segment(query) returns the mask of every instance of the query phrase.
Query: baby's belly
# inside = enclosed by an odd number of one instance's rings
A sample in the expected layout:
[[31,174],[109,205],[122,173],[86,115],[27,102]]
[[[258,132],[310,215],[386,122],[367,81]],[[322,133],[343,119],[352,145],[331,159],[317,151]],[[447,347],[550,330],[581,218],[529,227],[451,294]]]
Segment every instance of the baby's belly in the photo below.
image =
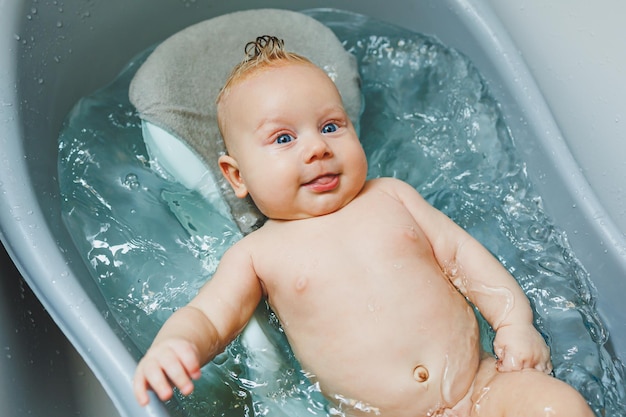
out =
[[[304,369],[314,375],[325,395],[340,406],[347,415],[360,414],[353,409],[364,409],[385,416],[410,416],[433,415],[436,410],[452,407],[465,396],[473,381],[480,358],[479,334],[474,312],[462,296],[447,283],[430,289],[424,300],[409,294],[405,300],[394,293],[393,305],[387,305],[381,300],[367,304],[362,312],[354,313],[354,304],[360,300],[351,300],[349,309],[327,308],[328,320],[318,320],[319,328],[305,326],[307,334],[291,334],[290,329],[286,329],[293,348]],[[342,301],[330,300],[329,306]]]

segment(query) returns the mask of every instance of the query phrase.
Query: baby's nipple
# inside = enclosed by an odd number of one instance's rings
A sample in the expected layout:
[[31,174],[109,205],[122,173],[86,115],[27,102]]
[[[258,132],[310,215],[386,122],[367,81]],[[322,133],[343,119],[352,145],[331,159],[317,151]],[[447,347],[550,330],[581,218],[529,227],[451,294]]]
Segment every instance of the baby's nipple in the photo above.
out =
[[308,280],[306,276],[300,276],[297,280],[295,284],[295,288],[297,292],[301,293],[304,292],[308,284]]
[[414,378],[417,382],[423,382],[427,381],[429,377],[429,373],[427,369],[427,368],[422,365],[418,365],[414,370],[413,374]]

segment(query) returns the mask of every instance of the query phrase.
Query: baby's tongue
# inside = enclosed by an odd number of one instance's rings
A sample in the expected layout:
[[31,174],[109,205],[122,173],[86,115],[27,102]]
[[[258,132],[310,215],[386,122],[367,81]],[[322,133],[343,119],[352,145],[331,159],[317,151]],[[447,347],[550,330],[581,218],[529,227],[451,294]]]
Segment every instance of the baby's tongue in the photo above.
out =
[[326,191],[334,189],[337,185],[338,181],[338,175],[325,175],[317,178],[304,185],[316,191]]
[[317,178],[310,183],[313,183],[323,185],[325,185],[331,183],[333,180],[334,182],[335,176],[333,175],[326,175]]

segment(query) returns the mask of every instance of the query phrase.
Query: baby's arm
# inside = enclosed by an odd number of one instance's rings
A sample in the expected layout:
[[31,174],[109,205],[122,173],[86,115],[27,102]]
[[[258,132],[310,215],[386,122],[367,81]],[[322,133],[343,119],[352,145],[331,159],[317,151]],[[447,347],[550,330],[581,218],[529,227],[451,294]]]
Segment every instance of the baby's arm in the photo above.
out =
[[477,241],[445,215],[431,206],[409,185],[398,182],[393,185],[399,196],[429,240],[438,263],[455,287],[477,307],[496,332],[494,343],[494,351],[498,358],[498,368],[502,371],[509,371],[527,368],[534,368],[548,373],[552,371],[549,350],[543,339],[533,326],[533,316],[528,299],[515,280],[492,254]]
[[172,397],[172,386],[176,386],[185,396],[193,391],[193,380],[200,378],[200,368],[225,348],[245,326],[251,317],[262,296],[262,287],[254,271],[250,255],[239,242],[225,253],[213,278],[204,286],[190,303],[176,311],[165,323],[137,367],[134,379],[134,393],[139,403],[144,406],[149,400],[147,390],[152,389],[162,401]]

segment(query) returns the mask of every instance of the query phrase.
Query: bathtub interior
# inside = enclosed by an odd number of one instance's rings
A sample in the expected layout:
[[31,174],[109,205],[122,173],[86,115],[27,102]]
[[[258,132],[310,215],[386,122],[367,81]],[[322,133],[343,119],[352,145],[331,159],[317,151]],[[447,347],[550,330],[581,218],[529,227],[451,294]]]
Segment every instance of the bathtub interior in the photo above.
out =
[[[62,223],[57,180],[57,137],[66,114],[79,98],[108,83],[136,53],[195,22],[235,10],[259,7],[259,3],[242,1],[223,2],[158,0],[129,2],[123,0],[93,1],[68,0],[63,2],[6,2],[0,5],[2,19],[0,45],[4,66],[0,81],[0,124],[4,133],[0,140],[0,224],[3,243],[28,283],[61,328],[94,371],[117,406],[126,415],[168,415],[155,400],[147,410],[138,408],[129,392],[129,384],[137,352],[107,312],[107,307]],[[397,0],[391,3],[337,1],[298,1],[297,8],[330,6],[370,15],[422,32],[434,34],[445,43],[461,50],[472,59],[488,82],[494,96],[498,99],[528,167],[528,173],[544,200],[546,210],[567,234],[573,247],[598,289],[599,310],[611,332],[609,347],[620,358],[626,358],[626,311],[621,305],[620,294],[626,293],[626,266],[623,237],[609,220],[596,221],[604,213],[570,155],[547,108],[502,28],[486,5],[480,1]],[[294,8],[293,1],[267,1],[262,7]]]

